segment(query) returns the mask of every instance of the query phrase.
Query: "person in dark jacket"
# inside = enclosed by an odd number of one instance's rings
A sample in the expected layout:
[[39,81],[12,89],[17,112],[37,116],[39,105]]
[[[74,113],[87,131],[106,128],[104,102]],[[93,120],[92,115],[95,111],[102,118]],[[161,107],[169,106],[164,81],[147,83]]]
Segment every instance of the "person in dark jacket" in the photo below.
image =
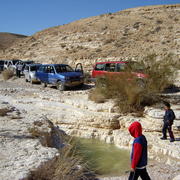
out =
[[147,142],[146,138],[142,133],[142,127],[140,123],[138,122],[133,122],[129,127],[129,129],[128,129],[131,135],[132,136],[134,137],[134,141],[132,146],[131,159],[131,171],[129,176],[129,180],[137,180],[139,176],[140,176],[142,180],[150,180],[150,178],[147,172],[146,168],[148,159],[147,148]]
[[162,129],[163,137],[160,139],[165,140],[167,139],[167,130],[168,130],[170,138],[170,142],[174,142],[175,140],[174,135],[172,131],[172,127],[174,119],[175,119],[175,115],[172,109],[171,108],[170,104],[168,102],[164,102],[165,116],[164,114],[163,127]]

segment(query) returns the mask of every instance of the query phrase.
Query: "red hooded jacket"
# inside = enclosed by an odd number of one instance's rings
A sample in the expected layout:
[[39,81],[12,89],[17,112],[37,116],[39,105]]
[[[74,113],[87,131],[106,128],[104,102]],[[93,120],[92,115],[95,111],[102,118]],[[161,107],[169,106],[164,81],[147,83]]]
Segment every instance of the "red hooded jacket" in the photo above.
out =
[[138,122],[133,122],[129,127],[129,129],[128,129],[132,137],[133,136],[135,138],[133,144],[131,158],[131,166],[134,170],[137,167],[142,167],[147,165],[147,142],[145,137],[142,133],[142,127],[140,123]]

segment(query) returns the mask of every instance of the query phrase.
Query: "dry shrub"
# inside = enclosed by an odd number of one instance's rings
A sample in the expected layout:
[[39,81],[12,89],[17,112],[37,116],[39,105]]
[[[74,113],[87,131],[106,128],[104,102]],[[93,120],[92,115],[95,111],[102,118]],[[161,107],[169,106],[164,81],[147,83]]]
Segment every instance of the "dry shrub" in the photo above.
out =
[[[137,71],[137,67],[133,66],[133,65],[123,73],[119,74],[109,74],[103,77],[97,79],[96,87],[90,94],[88,98],[96,102],[101,101],[101,97],[103,99],[114,99],[119,108],[122,113],[134,112],[143,111],[145,106],[152,105],[161,100],[160,97],[160,93],[166,88],[172,84],[174,79],[175,73],[175,67],[177,67],[177,64],[173,63],[171,54],[167,56],[161,60],[157,61],[157,57],[154,53],[144,58],[140,63],[141,69],[140,67]],[[137,72],[139,71],[147,75],[149,77],[142,79],[138,78],[133,75],[132,72]],[[134,65],[137,66],[136,62]]]
[[32,137],[35,138],[39,138],[41,142],[42,145],[48,147],[53,147],[53,144],[51,134],[49,132],[41,131],[36,127],[32,127],[34,128],[29,128],[28,130]]
[[156,54],[152,54],[147,56],[140,62],[144,68],[143,72],[149,76],[148,79],[146,86],[146,88],[149,92],[156,93],[160,93],[166,88],[172,85],[174,82],[176,75],[177,70],[180,68],[180,64],[178,61],[174,61],[173,59],[173,55],[171,54],[170,54],[166,56],[162,59],[157,60],[157,56]]
[[7,108],[3,108],[1,109],[0,110],[0,116],[7,116],[7,113],[12,111]]
[[104,103],[106,101],[106,97],[105,97],[104,93],[103,93],[101,88],[96,88],[92,90],[89,94],[88,98],[96,103]]
[[2,73],[2,75],[5,81],[6,80],[10,79],[14,76],[14,72],[11,70],[4,70]]
[[[59,148],[58,147],[59,155],[48,161],[39,166],[38,168],[30,172],[29,176],[25,179],[23,180],[83,180],[88,179],[89,172],[90,172],[87,167],[83,160],[78,154],[76,147],[76,145],[73,138],[71,138],[65,134],[62,135],[61,133],[57,134],[57,130],[56,132],[56,142],[58,137],[61,141],[63,137],[63,141],[68,145],[66,145]],[[55,147],[53,144],[53,138],[55,134],[53,134],[53,129],[55,132],[55,128],[52,123],[52,122],[47,119],[47,121],[46,121],[51,129],[51,132],[49,132],[43,131],[43,123],[40,121],[35,121],[34,123],[34,127],[29,129],[29,131],[34,138],[38,138],[40,139],[43,146],[50,147]]]
[[60,155],[56,157],[52,160],[45,163],[36,170],[31,172],[29,176],[28,180],[82,180],[89,179],[84,175],[85,173],[85,165],[82,165],[82,159],[78,156],[73,153],[73,149],[71,146],[67,146],[59,151],[59,153]]

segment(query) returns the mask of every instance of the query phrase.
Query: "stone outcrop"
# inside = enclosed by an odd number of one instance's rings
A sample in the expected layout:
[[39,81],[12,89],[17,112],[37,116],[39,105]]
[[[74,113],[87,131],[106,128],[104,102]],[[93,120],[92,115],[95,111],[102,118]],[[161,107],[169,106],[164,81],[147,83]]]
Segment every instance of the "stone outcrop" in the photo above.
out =
[[[0,117],[0,163],[0,180],[19,180],[27,177],[29,171],[35,169],[41,165],[42,163],[52,159],[54,156],[58,155],[58,151],[54,147],[58,148],[64,144],[56,137],[60,137],[56,133],[61,133],[62,134],[60,130],[56,129],[55,128],[52,123],[39,117],[33,116],[32,114],[28,115],[21,110],[15,107],[4,101],[0,101],[0,112],[7,110],[7,114],[1,114]],[[36,138],[30,133],[29,128],[35,128],[37,132],[41,132],[41,139]],[[47,146],[47,148],[41,144],[47,145],[47,138],[51,143],[51,148]],[[35,126],[33,126],[33,122],[36,120]],[[39,125],[37,125],[37,122],[39,122]],[[46,136],[45,138],[44,133]]]
[[[45,116],[61,129],[70,135],[88,138],[95,138],[110,143],[114,143],[116,146],[130,150],[133,139],[129,134],[127,128],[134,121],[141,121],[146,136],[148,140],[149,157],[153,159],[178,168],[180,167],[180,151],[179,147],[180,143],[179,138],[180,134],[179,125],[179,116],[180,112],[178,104],[172,106],[177,117],[173,126],[173,127],[177,141],[172,143],[160,140],[161,135],[163,110],[156,108],[146,108],[144,115],[144,117],[134,117],[131,115],[123,116],[116,112],[113,102],[110,101],[102,104],[97,104],[88,100],[88,94],[89,90],[83,90],[59,92],[58,90],[51,88],[44,88],[39,85],[30,85],[21,80],[14,79],[16,80],[5,82],[0,80],[0,96],[1,102],[0,109],[7,108],[7,116],[0,116],[0,137],[2,140],[0,143],[2,157],[0,168],[0,174],[4,179],[1,180],[10,180],[8,174],[11,170],[12,177],[16,173],[17,179],[25,176],[29,170],[38,167],[39,164],[52,158],[57,154],[57,150],[54,148],[43,147],[39,140],[33,139],[28,129],[33,127],[34,122],[40,120],[42,116]],[[51,125],[47,124],[42,126],[36,122],[36,126],[42,134],[47,131],[51,130]],[[45,141],[45,144],[55,145],[62,144],[55,136],[54,140],[49,143]],[[50,138],[55,135],[50,133]]]

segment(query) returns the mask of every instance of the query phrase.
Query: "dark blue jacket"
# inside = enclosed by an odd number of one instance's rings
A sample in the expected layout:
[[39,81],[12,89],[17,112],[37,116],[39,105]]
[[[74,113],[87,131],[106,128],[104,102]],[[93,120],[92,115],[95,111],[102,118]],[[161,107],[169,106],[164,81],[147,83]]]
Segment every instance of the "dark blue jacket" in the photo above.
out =
[[171,126],[173,123],[174,118],[175,120],[175,115],[172,109],[169,109],[165,111],[164,122],[166,123],[170,123]]
[[142,145],[142,154],[138,164],[137,163],[137,167],[142,167],[147,165],[147,141],[145,136],[143,135],[140,136],[134,139],[132,150],[131,156],[131,160],[132,160],[134,149],[134,147],[133,149],[135,143],[138,143]]

